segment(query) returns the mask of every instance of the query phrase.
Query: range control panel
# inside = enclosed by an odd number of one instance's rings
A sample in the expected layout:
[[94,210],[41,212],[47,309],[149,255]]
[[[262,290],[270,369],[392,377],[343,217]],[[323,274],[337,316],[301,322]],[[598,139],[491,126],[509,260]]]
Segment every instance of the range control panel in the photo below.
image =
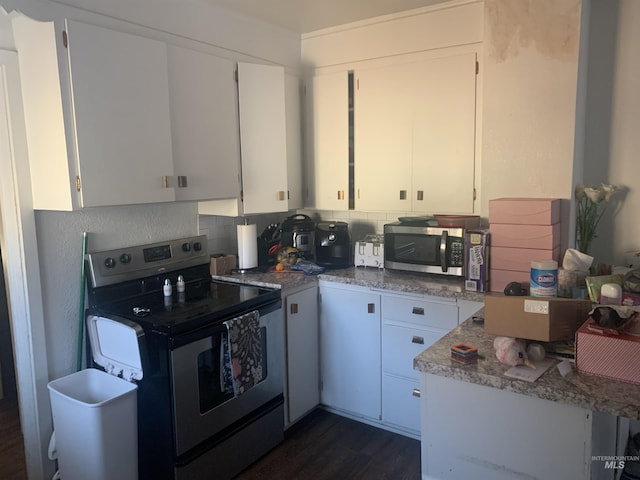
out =
[[106,251],[88,253],[85,259],[88,265],[88,272],[92,286],[98,287],[159,274],[163,272],[203,264],[209,262],[209,255],[207,251],[207,238],[203,235],[179,239]]

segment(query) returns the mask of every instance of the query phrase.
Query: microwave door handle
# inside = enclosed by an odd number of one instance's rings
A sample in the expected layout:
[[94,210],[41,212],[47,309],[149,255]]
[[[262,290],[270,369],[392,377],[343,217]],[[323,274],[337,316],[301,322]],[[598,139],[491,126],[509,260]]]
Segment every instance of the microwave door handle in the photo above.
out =
[[447,246],[447,239],[448,235],[446,230],[441,233],[440,252],[440,256],[442,272],[447,272],[446,252]]

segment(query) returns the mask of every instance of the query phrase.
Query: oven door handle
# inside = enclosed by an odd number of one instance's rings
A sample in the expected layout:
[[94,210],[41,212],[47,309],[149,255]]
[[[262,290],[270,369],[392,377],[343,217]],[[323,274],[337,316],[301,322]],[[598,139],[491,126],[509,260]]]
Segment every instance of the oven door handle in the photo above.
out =
[[447,249],[447,242],[448,234],[446,230],[443,230],[441,234],[440,249],[440,261],[442,272],[447,272],[447,255],[446,257]]

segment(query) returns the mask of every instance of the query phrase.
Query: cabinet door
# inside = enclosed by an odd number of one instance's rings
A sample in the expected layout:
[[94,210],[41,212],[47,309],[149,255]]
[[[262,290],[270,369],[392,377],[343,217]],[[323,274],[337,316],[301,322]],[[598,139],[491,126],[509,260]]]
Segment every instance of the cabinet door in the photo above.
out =
[[168,46],[169,82],[174,173],[173,183],[177,200],[203,200],[238,197],[240,189],[239,176],[240,158],[235,76],[235,62],[208,54],[175,46]]
[[380,320],[380,296],[369,292],[343,288],[339,289],[321,286],[320,292],[321,378],[322,382],[321,403],[356,415],[379,421],[381,415]]
[[242,194],[244,214],[257,213],[282,212],[288,211],[287,192],[287,165],[284,73],[283,67],[254,64],[238,63],[238,87],[242,168]]
[[73,118],[83,207],[130,204],[170,201],[174,199],[174,189],[163,187],[163,177],[173,175],[166,45],[161,42],[74,21],[67,20],[68,56],[73,104]]
[[415,64],[408,78],[408,87],[413,94],[414,113],[412,139],[413,173],[413,211],[453,213],[474,213],[475,122],[476,108],[476,53],[464,54],[433,59]]
[[380,211],[410,211],[436,213],[473,213],[475,149],[476,70],[476,53],[466,53],[435,58],[406,61],[376,68],[359,70],[357,74],[355,106],[355,159],[356,210]]
[[419,380],[412,380],[387,374],[383,374],[382,405],[382,419],[385,424],[389,424],[402,429],[413,436],[419,437],[420,433],[420,384]]
[[302,163],[302,134],[301,111],[301,86],[299,78],[285,73],[285,97],[286,119],[286,133],[288,192],[288,209],[291,210],[304,207],[302,189],[303,184]]
[[318,288],[315,286],[286,297],[287,366],[287,416],[289,424],[293,423],[320,403],[319,356],[318,301],[317,294]]
[[323,210],[349,210],[349,97],[348,72],[344,71],[336,73],[313,76],[311,87],[307,93],[309,101],[309,113],[307,146],[310,165],[307,170],[309,195],[308,206]]
[[383,67],[358,71],[355,86],[354,124],[355,146],[354,159],[355,195],[355,206],[357,210],[372,211],[411,211],[412,145],[412,96],[404,84],[403,66],[391,65]]

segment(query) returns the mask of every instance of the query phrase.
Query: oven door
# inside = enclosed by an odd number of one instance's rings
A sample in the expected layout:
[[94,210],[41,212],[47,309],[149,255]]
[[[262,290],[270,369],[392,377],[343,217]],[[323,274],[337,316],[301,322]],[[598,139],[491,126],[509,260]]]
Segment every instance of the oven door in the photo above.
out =
[[252,412],[283,392],[284,343],[283,316],[280,306],[276,303],[277,309],[260,309],[259,330],[262,342],[263,358],[263,379],[245,392],[237,396],[225,392],[221,382],[221,343],[226,332],[225,324],[217,323],[199,333],[197,337],[174,349],[171,354],[172,379],[176,444],[176,455],[181,455]]
[[463,230],[432,227],[385,225],[384,244],[385,268],[417,272],[434,273],[462,276],[464,272],[464,245]]

